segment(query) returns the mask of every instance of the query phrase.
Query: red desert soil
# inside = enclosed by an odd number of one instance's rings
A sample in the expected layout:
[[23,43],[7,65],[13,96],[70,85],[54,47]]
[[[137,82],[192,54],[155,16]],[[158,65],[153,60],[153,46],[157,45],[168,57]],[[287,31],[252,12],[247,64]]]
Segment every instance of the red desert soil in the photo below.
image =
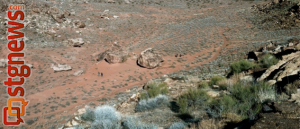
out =
[[[99,62],[93,61],[91,56],[104,51],[99,44],[95,43],[85,44],[81,47],[77,48],[72,47],[64,48],[44,48],[39,50],[35,49],[25,49],[25,62],[29,64],[33,64],[32,74],[24,85],[26,89],[26,98],[29,102],[30,108],[26,108],[31,114],[24,117],[25,120],[33,119],[35,116],[40,118],[33,124],[32,128],[38,123],[47,123],[49,119],[43,119],[44,116],[55,115],[52,119],[58,120],[62,116],[72,115],[77,109],[82,107],[90,102],[94,102],[97,106],[100,102],[96,100],[103,98],[113,98],[116,93],[123,92],[135,86],[141,87],[144,83],[153,78],[177,71],[182,70],[184,64],[194,61],[197,56],[202,55],[206,55],[216,49],[210,58],[206,59],[199,63],[191,64],[188,69],[215,60],[219,55],[222,49],[230,48],[235,46],[229,45],[229,42],[222,33],[228,28],[219,29],[219,34],[223,36],[222,40],[223,44],[219,46],[210,45],[208,49],[203,50],[194,54],[188,54],[180,57],[187,60],[184,62],[177,62],[178,57],[172,56],[162,56],[165,60],[161,66],[154,69],[148,69],[139,67],[136,63],[136,59],[133,59],[133,54],[125,63],[117,64],[109,64],[104,61]],[[72,70],[59,72],[54,73],[51,67],[51,63],[63,63],[72,66]],[[134,17],[159,17],[172,18],[173,16],[162,14],[159,15],[155,14],[148,15],[123,13],[119,18]],[[213,8],[203,8],[200,10],[192,10],[189,15],[184,15],[184,18],[188,19],[194,17],[194,14],[204,14],[219,7]],[[90,8],[77,14],[79,15],[84,15],[89,11],[93,11],[102,12],[97,9]],[[6,47],[2,47],[2,55],[0,58],[6,58],[8,51]],[[104,34],[116,37],[114,33],[106,32],[98,32],[100,42],[102,40],[99,36]],[[79,70],[84,70],[83,74],[79,76],[73,76],[73,73]],[[156,7],[145,7],[143,8],[149,11],[157,11]],[[7,75],[1,72],[0,80],[6,80]],[[139,81],[125,81],[130,76],[137,79]],[[70,101],[70,106],[63,107],[59,106],[58,103],[65,104]],[[112,86],[121,84],[123,85],[127,82],[127,86],[112,88]],[[162,23],[161,19],[154,20],[151,24]],[[50,111],[53,105],[57,105],[58,107],[55,111]],[[72,103],[71,100],[75,96],[78,98],[76,103]],[[158,35],[147,33],[150,35],[143,35],[146,37],[154,37]],[[102,91],[96,90],[97,88],[101,88],[103,85],[106,89]],[[119,41],[123,44],[130,44],[130,41]],[[139,39],[135,37],[132,41],[137,44]],[[138,54],[142,51],[134,50],[131,52]],[[102,72],[104,76],[99,78],[98,72]],[[61,100],[56,104],[52,101],[56,99]],[[163,12],[162,13],[170,8],[165,8],[159,12]],[[148,31],[152,31],[159,28],[155,27]],[[174,61],[176,63],[174,68],[171,68]],[[0,68],[1,71],[6,71],[6,68]],[[181,9],[174,11],[180,13]],[[70,56],[68,58],[62,57],[66,55]],[[1,100],[0,105],[5,105]],[[99,47],[102,51],[96,51]],[[107,89],[111,89],[111,92],[107,92]],[[180,39],[185,37],[179,35]],[[90,91],[90,95],[86,92],[84,91]],[[50,126],[46,124],[43,128]],[[247,27],[252,26],[247,23]],[[82,31],[88,31],[90,30],[84,29]],[[5,98],[5,94],[0,96]],[[142,80],[138,79],[141,75]],[[38,110],[41,112],[33,113]],[[105,43],[109,46],[110,46],[110,43]],[[59,124],[62,124],[66,121],[63,121]],[[79,89],[81,85],[83,89]],[[48,81],[41,83],[44,80]],[[149,73],[155,73],[152,75]],[[40,72],[42,70],[45,72]]]

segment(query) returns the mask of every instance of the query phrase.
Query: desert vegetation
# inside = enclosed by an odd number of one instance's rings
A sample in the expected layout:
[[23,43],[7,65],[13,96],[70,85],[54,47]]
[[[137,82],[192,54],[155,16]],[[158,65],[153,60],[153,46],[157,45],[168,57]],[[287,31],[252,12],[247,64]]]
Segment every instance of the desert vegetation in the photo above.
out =
[[[26,42],[26,63],[32,64],[32,75],[26,82],[26,96],[30,101],[24,117],[25,123],[19,128],[46,128],[50,129],[61,128],[94,128],[167,128],[173,129],[180,128],[231,128],[239,127],[244,122],[257,122],[259,127],[269,128],[260,124],[262,119],[272,128],[276,126],[280,128],[282,123],[293,126],[289,122],[296,122],[289,115],[298,112],[294,107],[298,100],[298,89],[299,81],[295,80],[298,66],[297,56],[299,49],[299,0],[278,1],[218,0],[166,0],[162,1],[152,0],[62,0],[48,1],[18,0],[10,1],[0,0],[0,42],[1,46],[0,65],[0,79],[5,80],[7,76],[7,71],[5,66],[7,38],[7,22],[6,13],[8,4],[26,4],[26,16],[24,21],[26,38],[22,39]],[[159,57],[164,58],[151,69],[144,68],[137,61],[142,52],[151,47]],[[6,87],[0,87],[1,100],[0,104],[5,105],[8,97]],[[123,49],[106,53],[116,41]],[[65,70],[55,71],[52,66],[66,66]],[[78,115],[78,110],[88,105],[84,114]],[[251,50],[255,58],[246,57]],[[151,61],[142,63],[150,66]],[[257,127],[253,125],[244,125]]]

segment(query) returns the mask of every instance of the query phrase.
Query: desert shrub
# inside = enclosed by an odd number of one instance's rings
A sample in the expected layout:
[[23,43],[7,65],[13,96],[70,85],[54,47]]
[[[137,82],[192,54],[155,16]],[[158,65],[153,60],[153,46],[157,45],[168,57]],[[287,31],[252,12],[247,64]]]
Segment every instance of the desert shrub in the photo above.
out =
[[126,117],[124,121],[122,123],[123,128],[126,129],[157,129],[158,127],[158,126],[154,124],[150,124],[142,122],[136,118],[134,117]]
[[260,62],[263,68],[268,68],[272,66],[273,65],[277,64],[279,60],[273,55],[271,54],[266,54],[260,59],[259,63]]
[[291,84],[287,84],[284,88],[285,91],[287,95],[291,95],[292,94],[297,93],[297,90],[300,85],[300,80],[297,80],[292,83]]
[[107,120],[111,121],[115,123],[119,121],[120,120],[120,116],[118,112],[117,113],[116,109],[110,106],[104,105],[105,106],[98,107],[94,110],[95,114],[95,119],[98,120]]
[[209,87],[207,82],[203,81],[201,81],[198,85],[199,88],[208,88]]
[[239,73],[243,71],[245,71],[252,68],[257,67],[257,65],[255,63],[251,62],[250,62],[247,60],[241,60],[237,62],[234,62],[234,63],[230,65],[230,69],[232,73]]
[[255,83],[253,87],[255,94],[257,95],[256,100],[257,102],[262,103],[268,101],[274,101],[276,98],[276,93],[275,88],[274,86],[269,84],[269,83],[263,81],[261,82]]
[[261,103],[263,103],[269,100],[275,100],[276,95],[275,92],[274,86],[273,86],[268,83],[263,81],[261,82],[247,82],[239,81],[231,87],[230,86],[229,90],[231,93],[230,95],[226,95],[222,96],[218,99],[215,99],[210,102],[209,105],[206,110],[209,115],[213,117],[218,117],[222,116],[224,117],[228,117],[228,114],[232,114],[232,113],[237,115],[242,119],[255,119],[255,118],[262,108]]
[[226,79],[225,77],[219,76],[215,76],[211,78],[209,84],[210,86],[215,85],[220,81]]
[[186,113],[187,111],[188,105],[187,98],[181,97],[177,99],[179,100],[176,101],[176,103],[179,108],[179,112],[182,113]]
[[185,93],[181,95],[178,99],[176,103],[178,104],[176,105],[180,107],[179,108],[180,113],[186,113],[187,111],[187,106],[191,105],[192,106],[197,107],[201,105],[205,106],[207,103],[207,102],[210,98],[209,94],[208,96],[207,93],[207,92],[203,90],[199,89],[189,89],[188,92]]
[[168,102],[168,97],[164,95],[159,95],[154,98],[151,98],[147,100],[146,99],[142,100],[140,100],[135,109],[136,112],[140,112],[148,110],[150,110],[166,105]]
[[120,124],[116,123],[113,123],[115,122],[108,120],[110,119],[105,119],[103,120],[96,120],[92,123],[90,128],[93,129],[119,129],[121,128]]
[[184,123],[180,122],[176,122],[172,124],[169,128],[170,129],[184,129],[185,126]]
[[144,93],[141,93],[139,98],[140,100],[145,99],[149,98],[148,97],[148,94],[146,92],[142,92]]
[[120,120],[121,118],[119,114],[116,110],[116,109],[110,106],[104,105],[105,106],[100,106],[93,110],[89,108],[87,108],[85,113],[81,115],[82,120],[89,121],[91,121],[92,122],[91,127],[91,129],[119,129],[120,127]]
[[166,83],[160,83],[152,82],[148,84],[147,85],[147,93],[148,93],[146,98],[151,98],[155,97],[160,94],[164,94],[163,95],[168,93],[168,87]]
[[86,112],[81,115],[81,119],[85,121],[94,121],[95,120],[95,116],[94,111],[90,108],[86,108]]
[[31,125],[35,122],[34,121],[30,119],[31,120],[26,120],[26,124]]
[[77,129],[85,129],[82,125],[78,125],[73,128]]

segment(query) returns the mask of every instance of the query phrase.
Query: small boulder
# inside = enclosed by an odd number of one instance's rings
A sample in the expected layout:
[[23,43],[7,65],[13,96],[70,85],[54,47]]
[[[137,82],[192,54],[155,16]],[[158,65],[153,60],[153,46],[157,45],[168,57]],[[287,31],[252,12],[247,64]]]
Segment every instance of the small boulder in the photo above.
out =
[[0,59],[0,68],[6,68],[7,66],[8,59]]
[[81,74],[85,71],[81,70],[78,70],[80,71],[77,71],[72,75],[77,76],[83,75]]
[[141,53],[137,60],[138,64],[143,67],[151,69],[157,67],[161,65],[161,61],[162,62],[165,60],[160,56],[162,55],[160,55],[153,50],[152,48],[149,48],[147,49],[142,52]]
[[74,27],[79,28],[84,28],[86,26],[84,22],[77,20],[75,21],[74,22]]
[[75,39],[69,39],[68,42],[71,46],[76,47],[81,47],[84,43],[83,39],[81,38],[77,38]]
[[56,66],[52,64],[51,68],[55,71],[53,72],[66,71],[72,70],[71,66],[67,65],[63,65],[59,64]]
[[213,85],[212,88],[214,89],[218,89],[221,88],[217,85]]
[[129,55],[127,51],[121,46],[115,42],[112,47],[108,50],[107,50],[98,56],[99,57],[97,60],[102,61],[99,58],[105,59],[103,58],[105,58],[107,62],[111,64],[118,63],[122,63],[126,61]]

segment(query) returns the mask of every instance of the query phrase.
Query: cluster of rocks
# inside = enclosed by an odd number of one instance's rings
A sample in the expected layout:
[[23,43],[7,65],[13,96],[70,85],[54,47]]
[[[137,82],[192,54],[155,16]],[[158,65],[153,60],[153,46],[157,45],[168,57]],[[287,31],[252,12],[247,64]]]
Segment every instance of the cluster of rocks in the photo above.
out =
[[299,114],[299,106],[294,103],[290,102],[277,102],[273,103],[263,104],[263,112],[265,113],[260,113],[259,116],[259,120],[250,128],[253,129],[269,129],[273,128],[284,129],[290,128],[290,129],[299,127],[299,123],[298,123],[300,118]]
[[113,15],[110,15],[109,10],[103,10],[105,11],[100,14],[100,18],[101,18],[109,20],[111,18],[115,18],[115,19],[120,17],[116,15],[111,16]]
[[[105,60],[109,63],[111,64],[118,63],[122,63],[126,61],[129,56],[129,54],[125,48],[124,48],[115,42],[110,49],[107,50],[97,55],[97,61],[100,61]],[[156,67],[161,66],[161,64],[164,60],[161,55],[156,52],[151,48],[149,48],[141,52],[137,59],[137,62],[139,66],[151,69]]]
[[[272,84],[274,84],[280,82],[285,80],[282,80],[288,77],[296,76],[298,74],[296,73],[300,71],[300,61],[299,63],[300,57],[300,40],[298,39],[294,39],[284,43],[274,43],[272,42],[254,51],[250,52],[249,51],[248,58],[249,58],[257,61],[261,59],[266,53],[268,53],[272,54],[281,59],[278,63],[274,65],[267,69],[262,69],[262,71],[264,71],[257,80],[259,81],[268,79],[268,81]],[[249,71],[249,74],[251,74],[255,71]]]
[[[257,12],[262,13],[268,15],[268,16],[269,17],[262,21],[265,22],[269,22],[273,24],[275,28],[280,28],[299,27],[300,25],[300,19],[299,21],[300,15],[300,2],[296,3],[294,2],[296,1],[288,0],[272,0],[274,1],[266,4],[258,5],[254,5],[251,7],[257,11]],[[264,23],[259,23],[262,24]]]

